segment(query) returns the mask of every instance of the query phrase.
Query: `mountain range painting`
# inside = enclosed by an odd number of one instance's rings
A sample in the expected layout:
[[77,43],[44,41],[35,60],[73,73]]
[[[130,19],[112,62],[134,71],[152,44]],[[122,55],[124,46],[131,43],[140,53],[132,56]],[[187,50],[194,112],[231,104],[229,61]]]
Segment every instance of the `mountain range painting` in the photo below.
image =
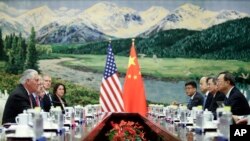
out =
[[[38,59],[37,65],[40,72],[51,75],[54,81],[65,81],[70,90],[67,92],[66,99],[72,101],[72,103],[85,104],[89,101],[93,103],[98,103],[99,91],[105,63],[106,55],[106,51],[110,38],[113,49],[121,82],[122,85],[127,68],[129,53],[133,37],[134,39],[146,91],[146,97],[149,102],[169,104],[175,101],[179,103],[187,103],[187,97],[184,90],[184,83],[189,80],[195,80],[199,85],[199,79],[203,76],[211,76],[216,77],[221,71],[231,71],[236,77],[237,85],[248,99],[250,99],[250,10],[250,1],[244,0],[153,0],[113,0],[107,1],[95,0],[9,0],[7,1],[0,1],[0,21],[1,37],[3,41],[3,47],[5,51],[0,50],[2,56],[7,56],[11,54],[10,50],[15,50],[12,43],[16,41],[7,42],[12,38],[23,38],[24,44],[28,42],[29,38],[34,35]],[[11,88],[6,86],[3,77],[10,75],[5,73],[6,64],[11,57],[6,57],[7,59],[0,60],[0,70],[4,74],[0,83],[0,90],[7,89],[11,92]],[[76,88],[79,86],[84,87],[84,92]],[[33,29],[36,34],[31,34]],[[16,74],[21,74],[18,70]],[[85,93],[92,94],[87,96]],[[77,86],[72,88],[73,84]]]

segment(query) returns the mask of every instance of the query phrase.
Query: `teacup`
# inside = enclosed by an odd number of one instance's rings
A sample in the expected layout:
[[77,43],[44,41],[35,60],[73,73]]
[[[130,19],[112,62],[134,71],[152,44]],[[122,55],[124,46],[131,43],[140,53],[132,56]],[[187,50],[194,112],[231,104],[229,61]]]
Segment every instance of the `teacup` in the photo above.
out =
[[18,114],[18,115],[15,119],[16,123],[22,125],[28,125],[28,114],[24,113],[22,113]]
[[18,137],[34,137],[34,134],[32,128],[27,125],[18,125],[15,131],[15,136]]

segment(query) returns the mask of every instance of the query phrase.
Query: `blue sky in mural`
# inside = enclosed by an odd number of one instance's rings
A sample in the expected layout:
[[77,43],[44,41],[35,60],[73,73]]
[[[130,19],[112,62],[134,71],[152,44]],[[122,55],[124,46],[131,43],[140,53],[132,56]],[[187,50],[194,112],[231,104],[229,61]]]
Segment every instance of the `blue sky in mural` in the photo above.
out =
[[[199,6],[208,10],[219,11],[224,9],[231,10],[236,10],[242,12],[244,12],[250,14],[250,1],[248,0],[109,0],[109,2],[111,2],[115,3],[119,6],[123,6],[132,8],[139,11],[149,9],[152,5],[157,6],[161,6],[171,11],[178,7],[179,6],[185,3],[191,3]],[[60,7],[75,8],[82,10],[83,10],[99,2],[103,2],[100,0],[8,0],[3,2],[18,9],[29,9],[41,6],[42,5],[48,5],[50,8],[55,9],[59,9]]]

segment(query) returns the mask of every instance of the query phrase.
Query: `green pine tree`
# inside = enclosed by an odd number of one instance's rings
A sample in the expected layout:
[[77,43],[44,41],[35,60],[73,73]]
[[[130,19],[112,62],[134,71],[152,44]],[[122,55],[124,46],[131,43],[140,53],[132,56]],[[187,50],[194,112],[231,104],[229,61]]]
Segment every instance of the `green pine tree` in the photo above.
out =
[[2,37],[2,31],[0,27],[0,60],[5,60],[6,56],[5,58],[6,54],[4,49],[4,45]]
[[25,65],[25,69],[33,69],[38,70],[38,65],[37,60],[38,62],[38,53],[36,49],[36,39],[35,41],[36,36],[34,27],[32,27],[31,30],[31,34],[29,38],[27,51],[27,55]]
[[21,38],[21,43],[20,54],[19,52],[20,56],[20,61],[22,65],[23,71],[24,69],[24,65],[26,60],[27,54],[27,46],[26,42],[24,38]]
[[18,61],[17,55],[18,57],[19,50],[17,46],[18,37],[17,37],[14,35],[13,34],[12,38],[9,39],[13,41],[9,41],[12,43],[10,44],[8,44],[12,47],[8,49],[8,60],[6,64],[6,72],[14,74],[18,74],[19,70],[18,69],[17,63],[18,65],[17,59]]
[[23,39],[21,34],[21,32],[17,38],[17,45],[15,57],[16,61],[15,62],[16,64],[15,65],[17,69],[18,73],[19,73],[23,72],[24,68],[23,66],[25,62],[25,57],[23,57],[23,53],[24,51],[22,45]]

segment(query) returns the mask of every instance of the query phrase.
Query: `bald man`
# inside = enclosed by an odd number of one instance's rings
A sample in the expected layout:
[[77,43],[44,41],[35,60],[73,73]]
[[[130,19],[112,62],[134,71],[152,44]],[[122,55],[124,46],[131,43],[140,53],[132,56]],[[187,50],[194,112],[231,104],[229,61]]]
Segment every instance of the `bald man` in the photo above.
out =
[[200,89],[201,91],[204,95],[203,110],[208,109],[210,107],[211,103],[213,97],[211,93],[209,93],[208,88],[207,81],[208,77],[201,77],[200,82]]

